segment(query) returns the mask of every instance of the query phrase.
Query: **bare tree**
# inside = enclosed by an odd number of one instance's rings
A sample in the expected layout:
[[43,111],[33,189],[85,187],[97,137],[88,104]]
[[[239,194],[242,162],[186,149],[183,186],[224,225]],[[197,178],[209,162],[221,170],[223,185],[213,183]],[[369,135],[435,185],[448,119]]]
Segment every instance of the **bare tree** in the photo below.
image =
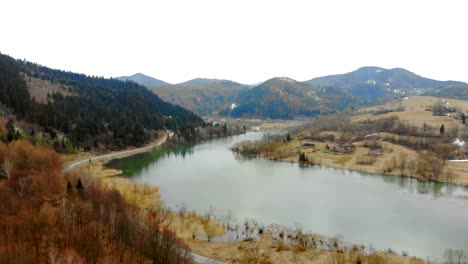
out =
[[6,157],[4,159],[0,173],[7,178],[10,178],[13,171],[14,165],[13,161],[12,161]]
[[27,189],[30,183],[30,181],[29,177],[26,177],[22,176],[24,177],[20,177],[17,182],[18,187],[17,191],[21,199],[25,196]]
[[464,250],[462,249],[446,249],[444,254],[447,262],[449,264],[466,264],[467,262],[467,256]]
[[59,264],[60,262],[58,258],[58,250],[55,248],[49,248],[48,253],[49,260],[50,264]]
[[398,166],[400,170],[401,174],[401,176],[405,176],[405,169],[407,166],[407,157],[408,157],[406,153],[400,152],[399,157]]
[[157,210],[158,216],[158,221],[161,225],[162,224],[166,226],[169,226],[173,220],[172,213],[171,209],[167,208],[161,208]]
[[407,161],[407,166],[406,166],[409,173],[409,176],[412,177],[413,177],[414,173],[416,169],[417,164],[415,160],[412,159],[412,160]]
[[212,220],[210,219],[214,216],[215,210],[216,209],[212,206],[210,206],[208,210],[208,211],[205,212],[205,218],[207,218],[208,220]]
[[437,159],[432,159],[429,163],[429,167],[431,171],[433,176],[433,180],[437,181],[442,173],[443,173],[443,169],[444,163]]
[[441,143],[443,144],[438,144],[434,147],[434,151],[436,154],[438,158],[442,159],[443,163],[444,165],[445,163],[445,161],[450,157],[451,153],[455,150],[455,146],[451,144],[445,144]]

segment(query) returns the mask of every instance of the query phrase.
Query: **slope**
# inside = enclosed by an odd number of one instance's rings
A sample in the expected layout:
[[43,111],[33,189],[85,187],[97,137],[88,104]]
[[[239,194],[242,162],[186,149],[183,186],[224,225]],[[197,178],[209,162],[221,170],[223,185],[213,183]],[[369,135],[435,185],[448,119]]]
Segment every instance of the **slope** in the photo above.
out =
[[208,115],[218,112],[228,105],[231,105],[241,92],[248,90],[248,86],[228,80],[206,79],[195,79],[186,82],[174,85],[160,86],[150,87],[150,89],[164,100],[191,110],[201,115]]
[[[193,113],[172,104],[164,102],[156,95],[137,83],[94,77],[52,69],[36,64],[21,60],[15,60],[8,56],[0,54],[0,102],[13,110],[17,118],[26,120],[40,125],[56,140],[55,135],[62,132],[77,147],[86,149],[95,148],[117,149],[132,145],[142,145],[152,139],[152,131],[168,128],[174,130],[202,124],[202,120]],[[55,93],[47,95],[47,101],[38,101],[31,97],[28,87],[29,79],[39,79],[65,87],[70,94]],[[35,131],[24,131],[32,135]]]
[[329,87],[325,88],[321,88],[297,81],[284,77],[270,79],[255,87],[240,93],[235,100],[235,104],[227,107],[220,112],[221,115],[230,115],[236,117],[256,117],[278,119],[291,119],[299,116],[310,117],[322,114],[332,113],[338,110],[342,110],[354,103],[357,103],[351,95],[340,89]]

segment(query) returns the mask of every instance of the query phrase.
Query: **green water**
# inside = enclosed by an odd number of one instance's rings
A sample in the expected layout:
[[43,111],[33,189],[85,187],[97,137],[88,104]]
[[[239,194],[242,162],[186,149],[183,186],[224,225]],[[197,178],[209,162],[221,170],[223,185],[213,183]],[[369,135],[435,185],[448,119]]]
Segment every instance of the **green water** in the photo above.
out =
[[228,148],[239,141],[259,139],[263,134],[251,132],[243,135],[209,141],[195,145],[151,152],[124,159],[112,161],[108,166],[123,170],[125,175],[135,181],[160,186],[162,197],[166,205],[174,208],[183,204],[189,208],[203,213],[211,207],[216,208],[216,214],[222,216],[230,211],[237,220],[255,219],[264,224],[276,223],[292,226],[299,222],[308,231],[329,236],[342,235],[346,241],[363,244],[379,249],[393,248],[399,252],[407,251],[412,255],[434,259],[441,259],[445,248],[468,248],[468,189],[458,186],[427,182],[405,178],[362,173],[323,167],[304,167],[294,164],[255,159],[245,159],[231,152]]

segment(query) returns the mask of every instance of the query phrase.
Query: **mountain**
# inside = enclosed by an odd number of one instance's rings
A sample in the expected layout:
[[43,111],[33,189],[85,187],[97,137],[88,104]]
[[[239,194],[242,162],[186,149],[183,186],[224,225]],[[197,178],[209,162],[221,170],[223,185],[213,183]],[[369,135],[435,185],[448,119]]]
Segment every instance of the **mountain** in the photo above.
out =
[[249,89],[249,86],[227,80],[207,79],[198,78],[182,83],[174,85],[158,86],[148,87],[150,89],[164,100],[171,103],[176,104],[193,111],[201,115],[208,115],[219,112],[227,105],[231,105],[240,93]]
[[[11,109],[17,118],[39,125],[49,134],[56,145],[64,144],[65,138],[57,142],[56,134],[63,134],[76,147],[86,149],[96,148],[117,149],[129,146],[138,146],[146,143],[153,138],[154,131],[168,128],[173,130],[184,129],[200,125],[204,122],[193,113],[173,104],[165,102],[145,87],[133,82],[123,82],[119,80],[96,77],[53,69],[23,60],[16,60],[0,53],[0,101],[3,109]],[[22,132],[31,135],[35,134],[34,128]]]
[[136,74],[129,76],[125,76],[117,77],[116,79],[123,81],[129,80],[135,82],[139,84],[147,87],[154,86],[158,86],[169,85],[169,83],[167,83],[161,80],[145,75],[141,73],[136,73]]
[[179,84],[182,85],[190,85],[199,86],[216,84],[223,83],[221,84],[232,85],[242,85],[240,84],[229,80],[221,79],[215,79],[201,78],[197,78]]
[[377,67],[362,67],[355,71],[349,73],[325,76],[316,78],[306,81],[307,84],[322,86],[330,86],[344,89],[353,95],[365,101],[370,102],[380,98],[387,99],[397,96],[406,95],[420,95],[433,92],[433,91],[444,87],[453,86],[461,86],[468,87],[468,84],[454,81],[439,81],[423,77],[404,69],[400,68],[388,69]]
[[240,93],[234,101],[220,112],[220,115],[239,117],[254,117],[278,119],[289,119],[300,116],[308,117],[335,112],[346,108],[352,104],[357,103],[353,96],[340,88],[328,87],[325,88],[314,86],[285,77],[279,77],[270,79],[259,85]]

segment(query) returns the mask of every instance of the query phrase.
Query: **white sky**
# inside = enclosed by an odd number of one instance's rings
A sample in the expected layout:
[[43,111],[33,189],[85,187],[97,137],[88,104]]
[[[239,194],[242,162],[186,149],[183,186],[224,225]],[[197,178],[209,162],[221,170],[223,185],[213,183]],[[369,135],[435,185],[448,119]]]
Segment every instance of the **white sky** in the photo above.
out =
[[228,79],[244,83],[256,83],[277,76],[287,76],[301,81],[324,75],[348,72],[363,66],[402,67],[421,75],[435,79],[468,81],[468,1],[464,0],[402,0],[382,1],[376,0],[266,1],[242,0],[228,1],[222,0],[110,1],[86,0],[74,1],[2,0],[0,4],[0,52],[55,68],[105,77],[125,75],[141,72],[171,83],[181,82],[198,77]]

